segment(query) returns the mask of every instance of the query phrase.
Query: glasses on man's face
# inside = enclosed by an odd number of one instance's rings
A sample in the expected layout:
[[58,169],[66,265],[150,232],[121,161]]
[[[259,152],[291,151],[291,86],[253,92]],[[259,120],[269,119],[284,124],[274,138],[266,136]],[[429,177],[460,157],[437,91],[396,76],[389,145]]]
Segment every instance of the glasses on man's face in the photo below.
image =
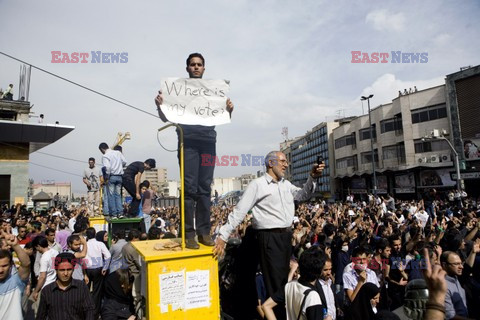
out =
[[466,263],[464,262],[455,262],[453,263],[447,262],[447,264],[455,266],[462,266]]

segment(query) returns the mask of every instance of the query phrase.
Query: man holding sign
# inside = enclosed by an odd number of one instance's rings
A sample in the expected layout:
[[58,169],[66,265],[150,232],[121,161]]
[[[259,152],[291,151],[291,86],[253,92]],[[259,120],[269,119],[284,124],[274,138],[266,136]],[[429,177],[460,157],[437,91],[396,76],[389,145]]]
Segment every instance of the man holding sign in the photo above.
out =
[[202,155],[214,160],[216,153],[216,136],[215,125],[229,122],[233,108],[233,104],[226,96],[228,85],[227,81],[209,80],[201,80],[205,70],[205,61],[202,55],[198,53],[191,53],[186,61],[186,70],[189,75],[189,79],[168,79],[162,83],[162,89],[155,99],[159,116],[164,122],[169,121],[179,123],[183,130],[184,144],[184,157],[185,175],[184,179],[185,191],[185,225],[186,247],[192,249],[198,249],[199,245],[194,238],[198,234],[198,242],[211,247],[215,244],[210,235],[211,184],[213,179],[214,163],[208,166],[202,165]]

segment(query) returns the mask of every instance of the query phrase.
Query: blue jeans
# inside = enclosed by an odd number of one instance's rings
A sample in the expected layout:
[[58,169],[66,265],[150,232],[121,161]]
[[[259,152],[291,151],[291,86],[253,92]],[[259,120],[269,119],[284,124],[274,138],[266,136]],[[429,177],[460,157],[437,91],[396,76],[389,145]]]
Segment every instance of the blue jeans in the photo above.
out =
[[123,214],[122,200],[121,197],[122,180],[122,176],[118,176],[114,175],[115,176],[110,176],[108,183],[108,195],[109,211],[110,215],[118,216],[119,214]]
[[151,226],[151,216],[149,214],[145,213],[142,213],[146,231],[145,231],[147,234]]
[[108,186],[106,185],[104,185],[102,191],[103,195],[102,193],[103,208],[102,208],[104,215],[108,215],[109,213],[108,193]]

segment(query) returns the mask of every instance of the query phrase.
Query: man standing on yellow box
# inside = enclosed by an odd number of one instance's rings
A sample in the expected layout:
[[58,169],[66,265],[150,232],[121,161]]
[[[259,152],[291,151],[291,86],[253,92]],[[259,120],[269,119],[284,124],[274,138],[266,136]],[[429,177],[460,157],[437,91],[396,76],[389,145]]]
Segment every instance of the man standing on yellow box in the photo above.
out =
[[[199,245],[195,239],[195,235],[198,234],[198,241],[207,246],[214,246],[214,242],[211,237],[210,232],[211,183],[212,183],[214,171],[214,165],[206,166],[202,164],[202,155],[210,156],[209,159],[215,158],[216,152],[216,135],[215,126],[191,125],[180,124],[183,130],[184,144],[184,175],[185,197],[184,201],[185,209],[185,229],[186,247],[190,249],[198,249]],[[205,58],[199,53],[191,53],[186,61],[186,70],[191,78],[202,79],[205,69]],[[168,120],[159,107],[163,104],[163,98],[160,90],[155,100],[160,118],[165,122]],[[226,110],[231,114],[233,110],[233,103],[227,98],[226,106]]]

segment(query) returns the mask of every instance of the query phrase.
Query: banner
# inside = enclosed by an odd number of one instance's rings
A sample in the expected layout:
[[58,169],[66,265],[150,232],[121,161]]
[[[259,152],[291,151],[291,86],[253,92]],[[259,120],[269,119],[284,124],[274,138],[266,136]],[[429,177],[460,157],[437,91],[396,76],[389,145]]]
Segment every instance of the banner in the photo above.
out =
[[182,124],[211,126],[230,123],[230,115],[226,108],[227,95],[229,91],[229,82],[225,80],[214,80],[175,78],[162,79],[161,88],[164,103],[160,106],[162,111],[170,122]]
[[398,175],[395,176],[395,192],[398,193],[414,193],[415,191],[415,181],[414,174],[415,173],[411,172],[410,173]]
[[435,170],[425,170],[420,173],[420,183],[421,187],[452,187],[456,185],[456,181],[453,181],[450,176],[449,171],[450,169],[439,169]]

